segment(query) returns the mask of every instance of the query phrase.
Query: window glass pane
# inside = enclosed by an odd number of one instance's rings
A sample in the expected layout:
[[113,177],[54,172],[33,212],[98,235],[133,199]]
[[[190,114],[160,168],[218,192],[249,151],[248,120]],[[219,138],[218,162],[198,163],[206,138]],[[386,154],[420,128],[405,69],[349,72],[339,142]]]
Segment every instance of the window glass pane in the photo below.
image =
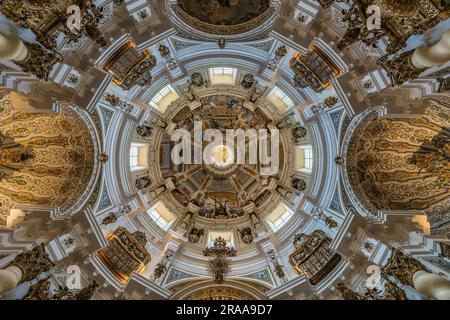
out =
[[156,94],[150,102],[150,105],[154,108],[158,110],[162,113],[164,113],[171,104],[179,98],[179,96],[173,88],[169,85],[167,87],[163,88],[160,92]]
[[217,68],[212,68],[212,73],[215,75],[233,75],[234,71],[234,69],[233,68],[221,67],[215,67]]
[[133,146],[132,144],[130,151],[130,166],[133,168],[138,166],[138,161],[139,147],[137,146]]
[[169,223],[165,219],[161,217],[155,209],[150,209],[149,212],[150,217],[151,217],[156,224],[164,230],[167,230],[169,226]]
[[305,149],[305,165],[305,169],[309,169],[310,171],[312,169],[313,159],[312,148],[310,147],[306,148]]
[[286,206],[283,206],[285,211],[272,223],[271,224],[274,231],[276,231],[283,227],[292,217],[293,216],[293,212],[285,207]]
[[277,87],[276,87],[272,90],[271,94],[280,100],[286,107],[290,107],[293,106],[293,102],[292,101],[282,90]]

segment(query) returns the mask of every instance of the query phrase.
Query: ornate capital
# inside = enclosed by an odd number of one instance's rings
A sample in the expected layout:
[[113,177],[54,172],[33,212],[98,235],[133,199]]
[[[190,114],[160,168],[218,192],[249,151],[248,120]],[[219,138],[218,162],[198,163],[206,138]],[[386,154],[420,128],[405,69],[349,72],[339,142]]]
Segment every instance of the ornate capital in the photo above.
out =
[[402,54],[396,58],[391,60],[379,61],[380,65],[385,69],[390,77],[393,86],[397,86],[402,84],[409,80],[416,78],[424,71],[415,67],[411,62],[411,58],[414,52],[415,51],[411,51]]
[[341,294],[344,300],[364,300],[364,297],[360,294],[352,290],[347,286],[343,283],[338,283],[335,287]]
[[50,51],[46,50],[41,46],[37,44],[29,43],[25,43],[28,50],[28,56],[24,61],[16,62],[15,63],[20,66],[23,71],[31,73],[35,75],[39,79],[48,80],[49,74],[51,70],[55,63],[61,60],[55,52]]
[[50,259],[48,255],[45,250],[45,244],[41,244],[35,247],[31,250],[17,255],[15,259],[11,262],[10,266],[17,266],[22,270],[23,274],[22,278],[20,283],[33,280],[42,273],[50,271],[54,267],[54,263]]
[[420,262],[406,255],[402,252],[396,249],[393,249],[392,254],[387,265],[382,270],[388,275],[396,278],[405,285],[413,286],[413,275],[418,271],[426,269]]

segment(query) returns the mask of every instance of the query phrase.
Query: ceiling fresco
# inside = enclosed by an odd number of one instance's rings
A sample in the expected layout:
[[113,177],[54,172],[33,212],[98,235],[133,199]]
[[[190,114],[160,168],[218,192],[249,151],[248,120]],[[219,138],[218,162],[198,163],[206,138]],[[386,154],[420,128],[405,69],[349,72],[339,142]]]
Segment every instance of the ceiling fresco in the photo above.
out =
[[205,23],[216,25],[236,25],[248,22],[256,18],[269,9],[269,0],[202,0],[198,1],[190,0],[179,0],[178,5],[187,13],[193,17]]

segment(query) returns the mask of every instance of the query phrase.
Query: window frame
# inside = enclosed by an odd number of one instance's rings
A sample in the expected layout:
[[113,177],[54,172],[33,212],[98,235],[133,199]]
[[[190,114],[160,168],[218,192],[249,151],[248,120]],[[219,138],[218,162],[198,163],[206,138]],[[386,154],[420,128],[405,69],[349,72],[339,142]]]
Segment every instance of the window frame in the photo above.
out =
[[156,206],[147,211],[149,215],[153,222],[155,222],[159,227],[165,231],[168,231],[170,227],[171,223],[163,218],[156,209]]
[[[237,68],[223,66],[219,66],[217,67],[213,67],[209,68],[209,75],[211,80],[211,84],[216,85],[234,85],[236,81],[237,72]],[[222,77],[230,76],[233,80],[227,82],[218,80],[219,79],[214,80],[215,76]]]
[[141,165],[140,158],[140,153],[144,151],[141,151],[148,148],[148,146],[147,145],[140,143],[132,142],[130,147],[129,156],[129,164],[131,172],[134,172],[146,169],[148,165]]
[[[272,90],[270,92],[268,96],[269,100],[273,103],[275,104],[275,103],[271,98],[272,96],[276,96],[278,100],[280,100],[284,106],[285,107],[283,111],[286,111],[284,110],[289,109],[295,106],[294,102],[293,101],[289,95],[283,91],[280,87],[276,86],[274,86]],[[277,108],[278,110],[278,105]]]
[[312,146],[307,146],[309,147],[304,148],[304,169],[309,170],[307,171],[312,171],[314,160]]
[[[179,95],[170,84],[169,84],[159,90],[152,98],[149,103],[153,108],[163,113],[167,110],[167,107],[179,98]],[[172,94],[177,97],[176,98],[165,106],[161,106],[160,103],[166,98],[171,94]]]

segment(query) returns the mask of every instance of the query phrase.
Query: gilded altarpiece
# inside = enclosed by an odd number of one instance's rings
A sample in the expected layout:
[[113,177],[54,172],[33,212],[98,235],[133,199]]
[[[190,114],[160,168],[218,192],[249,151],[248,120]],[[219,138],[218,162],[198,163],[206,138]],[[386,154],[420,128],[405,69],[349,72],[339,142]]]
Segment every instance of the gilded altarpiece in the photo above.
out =
[[223,286],[216,286],[200,289],[192,293],[185,297],[184,300],[256,300],[256,298],[250,294],[240,289],[231,287]]

